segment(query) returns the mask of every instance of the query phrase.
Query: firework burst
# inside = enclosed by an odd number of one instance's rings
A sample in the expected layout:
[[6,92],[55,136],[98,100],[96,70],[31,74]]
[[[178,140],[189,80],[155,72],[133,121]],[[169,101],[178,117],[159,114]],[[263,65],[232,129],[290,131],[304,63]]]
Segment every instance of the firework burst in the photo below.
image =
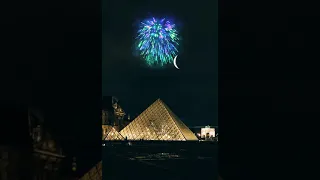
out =
[[173,63],[173,58],[177,55],[178,51],[177,46],[178,48],[179,42],[178,32],[175,28],[175,25],[164,19],[159,20],[155,18],[150,19],[152,20],[146,20],[142,22],[138,31],[136,39],[137,48],[136,48],[140,55],[146,62],[149,66],[158,65],[162,66],[169,63]]

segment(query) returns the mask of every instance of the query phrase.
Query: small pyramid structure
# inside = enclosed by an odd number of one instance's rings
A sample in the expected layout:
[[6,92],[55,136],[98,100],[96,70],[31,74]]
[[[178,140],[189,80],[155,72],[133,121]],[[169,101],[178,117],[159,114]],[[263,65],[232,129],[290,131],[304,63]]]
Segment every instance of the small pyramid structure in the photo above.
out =
[[141,140],[139,139],[148,140],[154,140],[175,141],[186,141],[199,140],[188,127],[176,116],[162,100],[158,99],[123,129],[120,132],[121,135],[129,140]]
[[111,126],[107,125],[104,125],[102,126],[103,130],[102,139],[105,140],[124,140],[124,137]]

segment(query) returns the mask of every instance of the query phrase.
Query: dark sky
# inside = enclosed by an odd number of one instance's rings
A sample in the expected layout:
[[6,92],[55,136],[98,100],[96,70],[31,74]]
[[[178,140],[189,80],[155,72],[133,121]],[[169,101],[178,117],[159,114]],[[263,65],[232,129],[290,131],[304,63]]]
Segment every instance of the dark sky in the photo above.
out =
[[[103,40],[102,81],[103,95],[113,95],[119,98],[121,104],[126,112],[135,115],[140,113],[158,98],[160,98],[188,125],[217,125],[217,111],[218,71],[217,73],[218,57],[217,40],[218,20],[217,1],[202,0],[196,1],[169,0],[155,1],[138,0],[134,1],[124,0],[118,1],[109,1],[103,5]],[[162,69],[151,69],[143,66],[143,62],[138,58],[133,56],[132,50],[137,24],[140,20],[151,16],[160,17],[169,17],[174,19],[182,36],[181,49],[177,61],[180,70],[175,69],[173,65]]]

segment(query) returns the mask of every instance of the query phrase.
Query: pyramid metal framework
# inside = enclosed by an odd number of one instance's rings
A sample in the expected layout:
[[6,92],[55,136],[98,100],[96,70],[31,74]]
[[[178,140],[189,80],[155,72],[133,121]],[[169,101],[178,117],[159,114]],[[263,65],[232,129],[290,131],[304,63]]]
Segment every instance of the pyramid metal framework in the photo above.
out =
[[91,169],[83,176],[78,180],[102,180],[102,161],[101,161]]
[[105,140],[124,140],[124,137],[111,126],[107,125],[103,125],[102,128],[103,133],[102,135],[102,139]]
[[154,140],[177,141],[186,141],[199,140],[188,127],[176,116],[162,100],[158,99],[144,111],[128,125],[123,129],[120,132],[121,135],[129,140],[141,140],[139,139],[148,140]]

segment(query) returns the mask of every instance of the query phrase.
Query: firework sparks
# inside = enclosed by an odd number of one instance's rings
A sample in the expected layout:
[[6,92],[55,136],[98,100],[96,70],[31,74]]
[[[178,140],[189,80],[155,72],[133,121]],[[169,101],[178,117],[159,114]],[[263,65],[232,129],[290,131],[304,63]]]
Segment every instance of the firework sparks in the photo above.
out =
[[173,58],[177,55],[178,51],[177,46],[178,48],[179,42],[178,32],[176,29],[174,24],[171,24],[171,22],[164,19],[159,20],[155,18],[150,19],[152,20],[146,20],[142,22],[136,38],[137,42],[137,49],[139,53],[143,58],[149,66],[158,65],[162,66],[169,63],[173,63]]

